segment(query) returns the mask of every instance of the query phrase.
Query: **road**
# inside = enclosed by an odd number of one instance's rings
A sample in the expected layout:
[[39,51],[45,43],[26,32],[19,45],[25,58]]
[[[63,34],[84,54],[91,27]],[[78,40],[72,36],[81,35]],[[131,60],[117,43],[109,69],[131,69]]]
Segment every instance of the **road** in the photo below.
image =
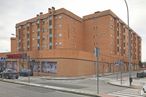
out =
[[69,93],[62,92],[49,89],[40,88],[36,87],[21,85],[9,83],[4,82],[0,82],[0,97],[88,97],[90,96],[80,95]]
[[[80,95],[69,93],[56,91],[54,90],[47,89],[35,87],[25,86],[13,84],[8,83],[0,82],[0,97],[89,97],[87,96]],[[97,82],[96,77],[92,77],[83,79],[71,80],[51,80],[39,78],[35,77],[36,78],[30,78],[29,81],[28,80],[28,78],[25,78],[25,80],[18,79],[18,80],[28,82],[46,85],[52,86],[61,87],[69,89],[73,89],[85,91],[91,91],[97,93],[97,88],[96,84]],[[116,79],[117,75],[118,74],[112,74],[112,75],[100,77],[99,88],[99,93],[102,94],[110,94],[110,95],[118,93],[118,94],[121,93],[120,95],[123,94],[123,91],[132,91],[134,92],[138,90],[129,90],[128,88],[124,87],[120,87],[111,85],[106,82],[111,79]],[[128,73],[123,73],[123,78],[128,78]],[[134,77],[136,76],[136,72],[133,72],[132,75]],[[137,94],[135,97],[138,96]]]
[[[97,88],[96,84],[97,82],[95,77],[93,78],[80,79],[76,80],[55,80],[39,79],[31,79],[30,82],[32,83],[47,85],[51,86],[60,87],[71,89],[73,89],[85,91],[91,91],[95,93],[97,93]],[[112,78],[100,77],[99,87],[100,93],[109,93],[122,90],[127,89],[123,87],[114,86],[107,83],[109,79],[110,79]],[[27,77],[25,81],[25,82],[29,82],[27,79]]]

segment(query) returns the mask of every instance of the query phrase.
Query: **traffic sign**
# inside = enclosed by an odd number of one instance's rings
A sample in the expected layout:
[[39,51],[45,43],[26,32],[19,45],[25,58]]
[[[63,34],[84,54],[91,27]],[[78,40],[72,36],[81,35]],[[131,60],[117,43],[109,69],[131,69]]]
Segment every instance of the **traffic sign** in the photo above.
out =
[[100,49],[99,48],[95,48],[94,51],[96,57],[98,57],[100,52]]

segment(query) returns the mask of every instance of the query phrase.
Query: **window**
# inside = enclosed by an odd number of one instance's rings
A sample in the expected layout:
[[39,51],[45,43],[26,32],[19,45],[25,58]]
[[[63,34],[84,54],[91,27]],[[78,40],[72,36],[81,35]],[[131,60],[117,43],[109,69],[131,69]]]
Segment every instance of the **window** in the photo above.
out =
[[49,29],[49,33],[52,33],[52,29]]
[[125,41],[123,45],[125,47],[126,46],[125,43]]
[[119,31],[117,31],[117,36],[119,36]]
[[29,26],[27,26],[27,32],[29,30]]
[[52,45],[51,46],[50,44],[49,49],[52,49]]
[[62,44],[62,42],[59,42],[60,47]]
[[50,37],[49,40],[49,42],[52,42],[52,37]]
[[49,20],[49,25],[52,25],[52,20]]
[[40,49],[40,39],[37,40],[38,44],[37,47],[38,45],[38,49]]
[[30,41],[27,41],[27,46],[31,45],[30,44]]
[[35,64],[33,68],[33,71],[36,72],[40,72],[40,69],[39,62],[34,62]]
[[38,24],[41,22],[38,20],[37,23]]
[[40,43],[40,39],[36,40],[38,41],[38,46]]
[[119,52],[119,47],[117,47],[117,52]]
[[30,35],[28,31],[27,35],[27,39],[29,39]]
[[45,24],[45,20],[43,20],[42,22],[43,26]]
[[38,36],[37,39],[40,39],[40,36]]
[[58,63],[54,62],[44,61],[41,63],[41,70],[42,72],[51,73],[56,73],[56,64]]
[[52,29],[52,25],[49,25],[49,29]]
[[52,34],[52,29],[49,29],[49,37],[50,37],[54,36]]
[[29,50],[30,46],[30,41],[27,41],[27,50]]
[[63,34],[59,33],[59,37],[62,37],[62,35]]
[[21,39],[20,32],[18,32],[18,39],[20,40]]
[[52,46],[52,42],[51,43],[50,41],[49,46]]
[[40,28],[36,29],[39,31],[37,32],[40,32]]
[[55,45],[57,46],[58,44],[56,41]]
[[58,18],[61,19],[62,18],[61,14]]
[[52,16],[49,16],[49,20],[52,20]]
[[117,39],[117,44],[119,44],[119,39]]
[[125,39],[125,34],[123,37],[124,41]]

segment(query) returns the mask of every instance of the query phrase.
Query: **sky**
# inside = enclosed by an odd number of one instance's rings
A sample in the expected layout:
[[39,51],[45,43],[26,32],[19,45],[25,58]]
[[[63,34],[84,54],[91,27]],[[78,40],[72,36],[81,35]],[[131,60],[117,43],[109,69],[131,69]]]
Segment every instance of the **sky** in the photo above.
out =
[[[15,34],[16,30],[15,27],[16,23],[29,19],[36,16],[36,14],[41,13],[39,12],[47,13],[48,9],[49,7],[50,9],[53,5],[55,8],[55,9],[64,8],[68,10],[81,17],[93,13],[97,11],[101,11],[105,10],[110,9],[121,19],[127,24],[127,17],[126,6],[124,0],[0,0],[0,52],[9,52],[10,50],[10,37],[14,37],[10,34]],[[142,39],[142,61],[146,61],[146,15],[146,0],[127,0],[127,1],[129,8],[129,16],[130,26]]]

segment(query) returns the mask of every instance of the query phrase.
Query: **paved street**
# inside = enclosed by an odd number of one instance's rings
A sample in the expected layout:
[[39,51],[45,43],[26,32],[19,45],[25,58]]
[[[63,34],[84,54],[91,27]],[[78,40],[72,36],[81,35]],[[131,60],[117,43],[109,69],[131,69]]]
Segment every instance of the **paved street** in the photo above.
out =
[[70,93],[55,91],[56,90],[47,89],[36,87],[21,85],[9,83],[4,82],[0,82],[0,97],[88,97],[90,96],[80,95]]
[[110,93],[107,94],[110,95],[117,97],[142,97],[144,96],[140,96],[140,90],[136,89],[125,89],[123,90]]
[[[66,88],[72,89],[92,91],[92,92],[97,93],[97,82],[96,78],[90,78],[75,80],[51,80],[43,79],[39,79],[35,78],[37,79],[31,79],[30,82],[33,83],[41,84],[45,85],[54,86]],[[110,79],[109,78],[105,78],[101,77],[100,80],[99,84],[100,84],[99,88],[100,93],[108,93],[120,90],[127,89],[124,87],[120,87],[111,85],[106,82]],[[27,78],[25,78],[27,79],[22,81],[29,82]]]
[[[19,81],[23,82],[34,83],[48,86],[52,86],[56,87],[65,88],[69,90],[73,90],[71,89],[82,91],[90,91],[96,94],[97,92],[97,78],[95,77],[88,77],[81,79],[65,79],[67,80],[61,79],[50,79],[46,77],[29,77],[31,78],[25,77],[20,77],[18,80]],[[111,85],[106,82],[109,82],[111,80],[115,80],[115,82],[117,78],[117,74],[116,73],[111,75],[100,77],[99,80],[100,80],[99,85],[99,92],[102,96],[102,94],[107,94],[112,96],[125,97],[141,97],[139,92],[141,91],[137,89],[131,89],[126,87],[122,87]],[[40,94],[45,95],[40,97],[46,97],[46,95],[52,95],[49,97],[60,97],[59,95],[63,95],[61,97],[68,97],[66,96],[73,97],[82,97],[82,95],[78,95],[70,93],[61,92],[48,89],[46,89],[35,87],[22,86],[18,85],[18,86],[16,85],[13,86],[17,88],[15,89],[11,89],[13,90],[9,92],[13,92],[16,94],[18,93],[15,93],[17,90],[20,91],[18,94],[25,93],[26,93],[32,97],[39,97]],[[123,79],[128,78],[128,73],[123,73]],[[136,72],[133,72],[132,75],[134,77],[136,77]],[[16,97],[24,97],[22,96],[13,96]],[[33,95],[38,95],[36,96],[31,96]],[[16,81],[18,81],[17,80],[13,80]],[[6,86],[8,84],[7,82]],[[12,91],[14,90],[16,90],[16,91]],[[118,78],[120,79],[119,76]],[[6,87],[5,85],[5,87],[4,90]],[[9,89],[11,90],[10,87]],[[84,95],[83,97],[85,97]],[[2,85],[3,87],[3,84]],[[19,87],[19,90],[18,88]]]

